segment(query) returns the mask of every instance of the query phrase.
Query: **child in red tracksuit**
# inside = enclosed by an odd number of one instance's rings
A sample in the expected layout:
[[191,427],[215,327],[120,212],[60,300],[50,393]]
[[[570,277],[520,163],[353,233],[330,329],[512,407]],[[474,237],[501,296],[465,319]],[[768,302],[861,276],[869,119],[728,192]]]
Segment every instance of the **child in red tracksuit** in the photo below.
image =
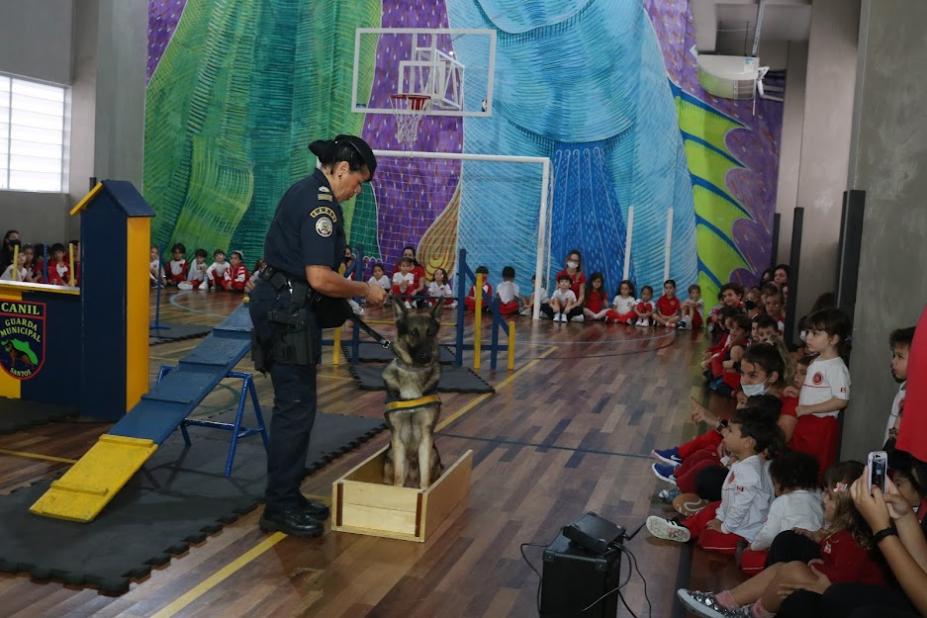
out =
[[[484,275],[483,279],[482,294],[482,307],[484,312],[489,307],[489,301],[492,297],[493,289],[488,279],[489,272],[487,267],[482,265],[477,267],[475,273]],[[465,300],[465,304],[467,311],[475,311],[475,286],[472,285]]]
[[652,325],[652,320],[654,309],[654,304],[652,300],[653,292],[653,287],[646,285],[641,288],[641,297],[635,306],[634,310],[637,317],[636,325],[646,327]]
[[846,340],[850,332],[850,320],[840,309],[823,309],[809,317],[808,322],[811,328],[806,338],[806,342],[809,352],[819,354],[809,367],[799,397],[799,404],[796,410],[798,420],[791,442],[794,449],[814,455],[818,459],[821,469],[826,469],[836,460],[839,437],[838,415],[848,404],[850,389],[850,378],[848,368],[840,356],[848,350]]
[[585,296],[585,304],[583,311],[586,320],[593,321],[606,320],[609,311],[608,300],[605,290],[604,283],[604,278],[601,272],[595,272],[590,277]]
[[217,248],[214,252],[214,262],[207,268],[206,273],[209,289],[213,290],[220,289],[225,290],[229,289],[229,280],[227,276],[230,265],[226,260],[226,252]]
[[518,314],[520,310],[520,299],[518,286],[515,282],[515,269],[511,266],[505,266],[502,270],[502,277],[503,281],[499,285],[496,292],[498,299],[498,308],[499,314],[505,316]]
[[187,280],[189,265],[185,258],[186,248],[182,243],[175,243],[172,248],[172,259],[168,262],[165,274],[167,278],[167,285],[176,286]]
[[681,308],[681,304],[679,300],[676,296],[676,282],[672,279],[668,279],[664,284],[664,294],[657,300],[653,317],[655,324],[663,325],[668,328],[676,328],[681,318],[680,312]]
[[247,268],[244,263],[243,253],[238,250],[233,250],[230,255],[230,266],[225,275],[226,283],[227,287],[225,289],[236,292],[243,292],[250,276]]
[[637,314],[634,310],[637,302],[634,296],[634,287],[630,280],[622,280],[619,286],[618,292],[613,301],[613,309],[609,310],[606,317],[606,323],[621,323],[633,325],[637,318]]
[[[849,492],[850,485],[863,474],[864,466],[857,462],[844,462],[830,469],[825,476],[825,492],[822,500],[824,511],[825,527],[818,532],[806,534],[819,544],[820,558],[807,563],[799,562],[782,562],[774,564],[740,585],[716,594],[683,589],[678,591],[678,597],[688,609],[713,607],[718,615],[728,615],[741,608],[742,614],[762,618],[774,616],[787,596],[782,590],[796,590],[806,586],[813,588],[822,573],[833,583],[856,583],[872,585],[885,585],[885,579],[881,567],[870,555],[871,533],[857,511]],[[749,611],[742,609],[749,605]]]
[[744,410],[736,412],[724,433],[723,444],[736,461],[732,464],[722,487],[721,501],[712,503],[680,524],[655,516],[647,517],[646,524],[648,531],[657,538],[679,542],[687,542],[692,538],[702,549],[733,555],[742,541],[750,542],[763,527],[773,496],[773,489],[766,460],[762,454],[774,446],[779,439],[778,429],[772,419],[753,416]]
[[732,396],[739,387],[739,373],[737,366],[745,351],[747,344],[748,336],[752,329],[752,323],[746,316],[742,314],[729,319],[728,324],[730,329],[728,345],[725,351],[712,357],[709,364],[711,376],[708,387],[712,390],[726,396]]
[[[776,418],[786,441],[791,437],[796,421],[795,416],[796,398],[784,396],[783,391],[785,385],[782,379],[786,361],[775,346],[768,344],[758,344],[748,348],[741,362],[742,391],[738,392],[738,409],[748,409],[765,417]],[[691,418],[697,422],[712,422],[717,424],[714,428],[679,446],[668,449],[654,449],[651,454],[663,463],[652,464],[652,470],[658,478],[677,486],[680,493],[696,493],[696,479],[699,473],[706,468],[721,465],[721,455],[720,448],[724,423],[714,419],[706,408],[693,401],[695,408]]]
[[52,259],[48,269],[48,284],[55,285],[66,286],[70,285],[70,267],[67,261],[65,247],[60,243],[55,243],[51,248]]

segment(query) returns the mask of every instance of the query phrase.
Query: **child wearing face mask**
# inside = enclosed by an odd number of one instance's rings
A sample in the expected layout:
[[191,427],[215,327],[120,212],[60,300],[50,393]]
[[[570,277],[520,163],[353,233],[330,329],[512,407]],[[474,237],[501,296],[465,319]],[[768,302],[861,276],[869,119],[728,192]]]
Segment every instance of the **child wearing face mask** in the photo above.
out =
[[[782,377],[785,371],[785,360],[776,347],[766,344],[758,344],[747,349],[741,362],[741,390],[737,396],[738,410],[749,406],[769,408],[769,415],[778,416],[777,424],[783,433],[784,442],[789,442],[796,424],[795,409],[798,403],[797,398],[783,396],[784,383]],[[657,477],[678,487],[681,492],[696,493],[696,477],[704,468],[720,465],[721,453],[719,449],[724,422],[714,418],[707,409],[697,404],[691,418],[694,422],[709,422],[714,428],[677,447],[652,451],[651,455],[662,461],[652,465],[652,470]]]

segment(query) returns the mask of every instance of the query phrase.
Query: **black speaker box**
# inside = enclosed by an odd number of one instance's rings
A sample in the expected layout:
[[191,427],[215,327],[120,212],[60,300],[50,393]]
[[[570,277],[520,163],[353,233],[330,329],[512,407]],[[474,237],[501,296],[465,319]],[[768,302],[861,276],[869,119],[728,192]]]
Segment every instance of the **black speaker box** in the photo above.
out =
[[621,547],[617,546],[604,553],[592,553],[573,544],[561,534],[544,550],[540,606],[540,616],[544,618],[613,618],[617,615],[618,593],[614,592],[585,612],[581,611],[600,597],[618,587],[620,578]]

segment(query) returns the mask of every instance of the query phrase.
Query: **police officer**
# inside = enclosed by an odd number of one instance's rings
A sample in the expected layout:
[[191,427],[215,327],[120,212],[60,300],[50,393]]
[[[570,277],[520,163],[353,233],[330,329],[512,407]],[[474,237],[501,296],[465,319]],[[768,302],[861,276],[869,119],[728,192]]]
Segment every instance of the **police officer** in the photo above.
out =
[[254,326],[254,364],[260,371],[269,371],[274,389],[274,406],[271,424],[265,509],[259,525],[264,532],[279,531],[296,536],[319,536],[329,511],[326,505],[305,499],[299,489],[304,473],[311,430],[316,412],[316,366],[321,356],[321,328],[343,323],[347,297],[365,296],[369,306],[381,305],[385,299],[385,292],[380,286],[347,280],[337,272],[345,253],[346,240],[343,214],[339,202],[357,195],[363,183],[371,179],[376,167],[376,159],[369,145],[358,136],[340,135],[333,140],[314,141],[309,147],[320,163],[313,174],[295,183],[280,201],[266,238],[264,255],[267,265],[250,295],[249,309]]

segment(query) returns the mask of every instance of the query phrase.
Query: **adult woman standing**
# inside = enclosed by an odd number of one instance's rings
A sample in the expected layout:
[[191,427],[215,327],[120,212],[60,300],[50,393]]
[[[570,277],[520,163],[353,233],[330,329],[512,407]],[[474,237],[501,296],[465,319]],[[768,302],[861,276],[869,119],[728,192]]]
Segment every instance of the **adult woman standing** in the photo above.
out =
[[254,357],[256,369],[270,372],[274,390],[274,408],[271,422],[265,509],[259,524],[264,532],[279,531],[298,536],[319,536],[323,529],[322,521],[328,516],[328,507],[302,497],[299,488],[304,472],[311,430],[316,411],[316,366],[321,356],[321,327],[342,323],[350,311],[343,299],[364,295],[369,306],[381,305],[386,298],[382,287],[348,280],[338,273],[346,245],[343,214],[339,202],[357,195],[363,183],[371,179],[376,167],[376,159],[368,144],[356,136],[340,135],[334,139],[313,142],[308,148],[318,157],[319,167],[310,175],[291,186],[280,202],[266,237],[264,254],[267,264],[250,296],[249,308],[254,326]]

